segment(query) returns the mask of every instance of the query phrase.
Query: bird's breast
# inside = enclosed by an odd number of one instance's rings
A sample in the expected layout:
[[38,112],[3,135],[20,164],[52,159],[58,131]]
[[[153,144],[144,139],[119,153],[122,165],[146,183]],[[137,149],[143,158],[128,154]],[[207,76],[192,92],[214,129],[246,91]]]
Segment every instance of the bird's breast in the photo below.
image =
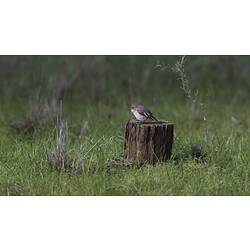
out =
[[132,112],[137,120],[141,121],[145,121],[147,118],[144,116],[138,113],[137,111],[133,110]]

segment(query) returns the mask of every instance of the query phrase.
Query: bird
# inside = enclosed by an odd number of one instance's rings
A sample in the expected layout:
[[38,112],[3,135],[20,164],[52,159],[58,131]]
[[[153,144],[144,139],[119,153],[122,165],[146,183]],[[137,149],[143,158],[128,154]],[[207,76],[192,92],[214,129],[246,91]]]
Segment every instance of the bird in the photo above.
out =
[[138,121],[143,122],[149,119],[150,120],[158,121],[154,116],[150,110],[142,105],[143,104],[132,104],[131,107],[131,111],[135,117]]

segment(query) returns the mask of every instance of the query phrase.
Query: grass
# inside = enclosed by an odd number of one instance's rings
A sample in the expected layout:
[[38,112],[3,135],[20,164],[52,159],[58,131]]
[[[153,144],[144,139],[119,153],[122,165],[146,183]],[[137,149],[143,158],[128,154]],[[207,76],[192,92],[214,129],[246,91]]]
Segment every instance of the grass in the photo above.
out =
[[[202,119],[195,113],[191,113],[185,102],[177,101],[163,105],[151,107],[159,117],[167,117],[176,124],[173,156],[170,161],[153,166],[148,165],[142,166],[125,166],[118,161],[122,155],[123,143],[124,122],[129,118],[129,114],[124,107],[105,106],[101,111],[99,107],[90,107],[81,112],[81,105],[75,107],[74,111],[68,117],[69,130],[74,135],[80,134],[80,124],[83,118],[88,122],[79,140],[75,140],[75,136],[69,136],[69,145],[71,155],[79,157],[81,163],[80,171],[76,172],[59,171],[51,166],[48,156],[56,141],[56,131],[52,128],[46,128],[29,137],[17,133],[2,123],[0,127],[0,166],[1,170],[0,181],[0,195],[7,195],[250,195],[250,171],[249,162],[250,138],[248,105],[240,106],[231,106],[227,103],[220,105],[220,109],[216,111],[212,108],[208,110],[210,143],[204,144],[204,132],[202,128]],[[203,161],[192,152],[194,147],[201,146],[199,150],[205,155]],[[110,113],[116,114],[110,118]]]
[[[250,102],[247,94],[247,87],[234,85],[222,89],[208,81],[199,91],[198,102],[196,106],[190,105],[193,99],[185,98],[179,84],[175,85],[158,86],[148,85],[148,89],[140,92],[136,86],[134,92],[129,89],[123,90],[124,86],[110,89],[109,97],[106,92],[109,88],[103,90],[103,98],[99,96],[97,102],[91,94],[91,90],[87,88],[86,92],[77,90],[81,95],[71,96],[64,98],[63,103],[64,118],[68,126],[68,135],[63,148],[59,152],[71,157],[66,168],[60,168],[60,161],[51,161],[51,152],[54,152],[53,157],[57,156],[55,149],[58,142],[58,131],[51,123],[47,126],[41,125],[31,134],[20,133],[9,126],[10,122],[21,120],[26,117],[29,103],[27,97],[20,94],[20,98],[10,98],[10,91],[1,99],[0,114],[0,195],[7,195],[250,195],[250,119],[249,108]],[[122,161],[124,125],[130,117],[129,104],[136,96],[152,109],[158,118],[167,120],[175,123],[175,134],[172,159],[164,163],[160,163],[155,166],[146,165],[142,166],[126,164]],[[205,108],[205,112],[200,105],[201,101]],[[204,111],[206,116],[206,123],[204,123]],[[116,81],[112,79],[114,86]]]

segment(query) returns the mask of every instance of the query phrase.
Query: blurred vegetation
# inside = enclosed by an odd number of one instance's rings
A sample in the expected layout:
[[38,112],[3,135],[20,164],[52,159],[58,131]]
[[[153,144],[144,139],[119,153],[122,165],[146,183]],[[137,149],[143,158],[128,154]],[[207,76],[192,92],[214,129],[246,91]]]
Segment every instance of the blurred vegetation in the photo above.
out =
[[[8,98],[18,98],[27,97],[37,90],[46,91],[50,91],[57,83],[63,77],[66,82],[68,95],[72,98],[77,98],[77,101],[97,103],[111,103],[115,100],[124,100],[129,103],[134,99],[149,97],[154,100],[164,92],[167,97],[171,96],[172,92],[179,88],[178,80],[175,74],[171,71],[171,67],[175,64],[179,57],[177,56],[0,56],[0,63],[1,96]],[[249,79],[250,57],[246,56],[188,56],[185,68],[189,79],[192,83],[193,87],[206,91],[216,91],[233,93],[242,98],[248,98],[245,94],[245,90],[249,90],[250,84]]]

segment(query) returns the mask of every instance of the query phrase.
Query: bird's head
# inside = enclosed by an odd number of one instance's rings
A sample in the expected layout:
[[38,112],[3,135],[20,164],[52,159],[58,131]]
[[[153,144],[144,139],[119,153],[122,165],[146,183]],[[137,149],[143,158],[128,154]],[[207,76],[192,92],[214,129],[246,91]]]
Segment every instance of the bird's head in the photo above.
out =
[[131,105],[131,110],[132,112],[137,110],[139,104],[137,103],[135,103]]
[[131,110],[132,112],[137,110],[143,108],[143,105],[139,103],[135,103],[131,105]]
[[135,111],[134,110],[136,106],[137,105],[133,104],[131,106],[131,111]]

